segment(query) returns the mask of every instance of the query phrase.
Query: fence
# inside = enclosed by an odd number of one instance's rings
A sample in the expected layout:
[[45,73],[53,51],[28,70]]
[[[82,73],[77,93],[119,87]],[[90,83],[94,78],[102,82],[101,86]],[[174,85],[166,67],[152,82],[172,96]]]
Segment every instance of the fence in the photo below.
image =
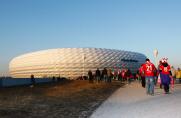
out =
[[[4,77],[0,78],[0,87],[9,87],[14,86],[27,85],[31,85],[32,83],[32,79],[30,78],[15,78],[7,77]],[[44,83],[50,82],[54,81],[50,78],[35,78],[34,81],[35,79],[35,83]]]

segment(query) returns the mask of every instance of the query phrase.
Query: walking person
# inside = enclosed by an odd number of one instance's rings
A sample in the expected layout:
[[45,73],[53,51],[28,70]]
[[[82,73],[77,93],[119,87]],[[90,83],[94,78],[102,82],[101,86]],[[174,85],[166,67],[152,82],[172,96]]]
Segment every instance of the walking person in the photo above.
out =
[[179,67],[176,72],[176,78],[179,82],[180,84],[181,82],[181,71]]
[[103,77],[105,82],[109,82],[108,81],[107,69],[105,67],[102,73],[103,75]]
[[35,79],[33,74],[30,76],[31,80],[31,86],[29,87],[34,87],[36,83]]
[[121,81],[122,81],[121,72],[120,68],[118,71],[118,80]]
[[117,78],[118,72],[115,66],[114,71],[114,75],[113,73],[114,80],[115,80],[119,79]]
[[132,74],[130,69],[127,69],[126,74],[126,76],[128,84],[132,83],[131,82],[131,78]]
[[162,63],[160,67],[159,67],[161,82],[162,80],[162,84],[164,87],[165,94],[168,94],[169,92],[169,86],[171,82],[171,75],[172,77],[171,69],[170,65],[167,63],[167,59],[165,58],[163,58],[162,61]]
[[172,76],[175,80],[176,77],[176,71],[174,67],[172,66],[171,65],[171,70]]
[[174,91],[174,87],[176,79],[176,71],[174,67],[172,65],[171,68],[171,75],[172,73],[171,82],[171,90]]
[[101,72],[100,72],[99,68],[97,68],[95,76],[96,76],[96,82],[99,83],[100,81],[101,76]]
[[139,70],[136,71],[135,79],[140,83],[141,82],[140,73],[139,75]]
[[125,69],[122,69],[121,72],[122,81],[123,81],[127,80],[125,78]]
[[145,88],[145,77],[143,69],[143,65],[145,64],[142,64],[139,69],[139,74],[141,78],[141,83],[143,88]]
[[89,83],[93,83],[93,75],[91,69],[90,71],[89,69],[88,74]]
[[145,76],[146,84],[146,93],[150,95],[154,95],[154,73],[156,70],[156,68],[154,64],[150,62],[150,60],[148,58],[144,61],[146,61],[143,66],[143,72]]
[[154,81],[155,87],[157,85],[158,77],[159,73],[156,69],[156,71],[154,71]]
[[[160,89],[162,89],[162,82],[160,76],[160,72],[158,71],[158,77],[157,82],[160,86]],[[158,67],[158,70],[160,66],[162,66],[162,61],[160,59]]]
[[112,77],[112,70],[110,69],[109,68],[107,72],[108,78],[108,82],[111,83]]

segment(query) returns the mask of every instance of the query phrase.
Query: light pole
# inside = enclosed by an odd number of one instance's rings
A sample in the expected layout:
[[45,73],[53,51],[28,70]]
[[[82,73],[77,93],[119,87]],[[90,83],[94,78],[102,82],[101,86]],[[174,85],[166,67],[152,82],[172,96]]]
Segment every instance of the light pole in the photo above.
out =
[[158,50],[156,48],[153,53],[154,53],[155,60],[156,64],[155,62],[156,65],[156,68],[158,68],[158,62],[157,58],[158,54]]
[[83,52],[83,57],[82,55],[83,61],[83,78],[85,75],[84,76],[85,71],[85,62],[86,56]]

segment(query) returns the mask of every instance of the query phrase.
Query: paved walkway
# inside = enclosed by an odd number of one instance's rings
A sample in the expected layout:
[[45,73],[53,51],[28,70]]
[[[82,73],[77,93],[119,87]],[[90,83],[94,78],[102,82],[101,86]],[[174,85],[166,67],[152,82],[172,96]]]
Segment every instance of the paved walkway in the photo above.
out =
[[162,90],[157,87],[156,87],[154,96],[146,95],[145,89],[140,86],[141,85],[136,82],[135,82],[125,86],[125,88],[121,88],[118,90],[110,97],[92,114],[91,118],[181,118],[181,85],[175,85],[175,87],[174,91],[170,94],[163,94],[163,90]]

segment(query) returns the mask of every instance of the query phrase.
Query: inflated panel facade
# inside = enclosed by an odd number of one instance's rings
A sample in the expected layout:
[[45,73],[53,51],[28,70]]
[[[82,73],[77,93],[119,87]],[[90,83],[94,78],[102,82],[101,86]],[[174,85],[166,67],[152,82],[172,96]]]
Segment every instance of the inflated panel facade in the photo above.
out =
[[56,77],[76,78],[77,77],[87,75],[88,70],[92,70],[94,73],[97,68],[101,70],[106,67],[107,68],[113,68],[117,67],[122,68],[129,68],[134,73],[145,60],[146,56],[140,53],[133,52],[120,50],[111,49],[95,48],[61,48],[57,49],[52,49],[35,52],[22,55],[15,58],[10,62],[9,68],[11,76],[15,78],[28,78],[32,75],[33,75],[38,78],[51,77],[55,76]]

